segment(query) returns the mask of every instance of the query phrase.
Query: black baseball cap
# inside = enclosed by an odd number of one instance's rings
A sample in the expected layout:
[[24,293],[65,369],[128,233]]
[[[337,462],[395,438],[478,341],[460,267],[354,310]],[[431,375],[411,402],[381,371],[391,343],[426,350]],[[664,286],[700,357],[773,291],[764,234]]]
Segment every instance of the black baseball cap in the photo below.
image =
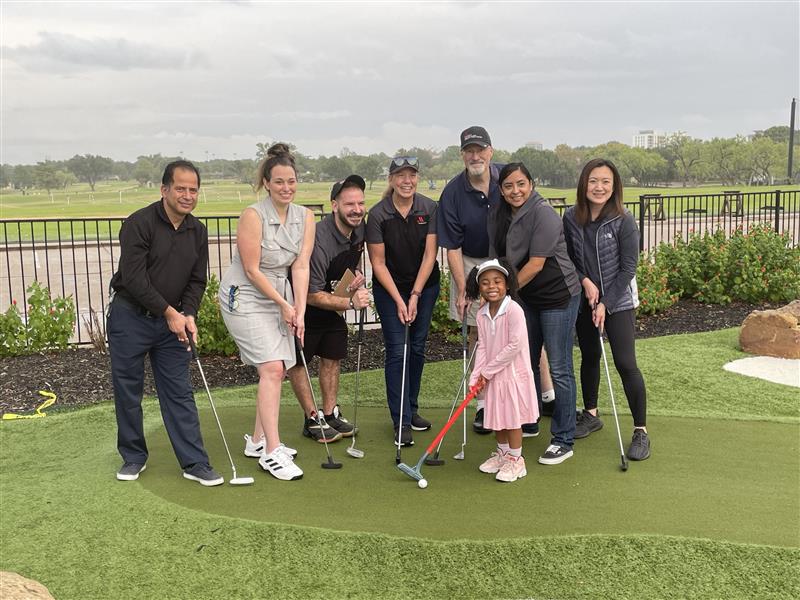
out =
[[466,129],[462,132],[460,137],[461,143],[461,150],[464,150],[468,145],[475,144],[485,148],[491,145],[491,140],[489,135],[485,128],[478,126],[473,126]]
[[351,174],[343,180],[337,182],[332,186],[330,199],[334,201],[341,191],[346,187],[357,187],[364,191],[366,187],[365,179],[355,174]]

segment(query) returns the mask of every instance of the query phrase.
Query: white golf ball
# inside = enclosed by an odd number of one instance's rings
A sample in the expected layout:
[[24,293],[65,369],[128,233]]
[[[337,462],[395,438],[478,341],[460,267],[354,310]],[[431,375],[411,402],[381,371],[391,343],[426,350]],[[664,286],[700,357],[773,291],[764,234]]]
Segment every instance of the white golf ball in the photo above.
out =
[[428,483],[426,479],[422,479],[418,481],[418,487],[422,489],[425,489],[428,485]]

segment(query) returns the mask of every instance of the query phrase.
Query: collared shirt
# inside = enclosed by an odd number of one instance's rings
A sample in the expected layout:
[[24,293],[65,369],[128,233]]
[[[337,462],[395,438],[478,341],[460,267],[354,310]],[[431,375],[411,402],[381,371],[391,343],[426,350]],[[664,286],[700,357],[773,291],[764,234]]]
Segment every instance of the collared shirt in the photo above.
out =
[[155,315],[162,315],[169,305],[191,317],[196,315],[206,286],[208,258],[208,239],[206,227],[193,215],[187,215],[176,230],[171,223],[163,206],[164,201],[160,200],[131,214],[123,223],[119,236],[121,253],[118,268],[111,281],[111,287],[123,298],[142,307]]
[[[431,199],[423,195],[415,193],[412,206],[405,218],[395,209],[391,192],[369,210],[366,228],[366,240],[368,244],[384,244],[386,266],[400,292],[406,294],[411,291],[422,263],[428,234],[436,234],[436,220],[437,204]],[[439,262],[435,262],[432,272],[425,284],[426,288],[439,282]],[[377,278],[373,277],[373,285],[381,285]]]
[[503,166],[492,163],[489,165],[490,173],[489,193],[488,197],[481,191],[476,189],[471,185],[466,169],[450,181],[443,190],[439,202],[437,221],[438,245],[447,249],[456,249],[461,248],[464,255],[475,258],[486,258],[489,253],[489,239],[487,227],[488,216],[491,208],[502,200],[498,183],[499,170]]
[[[310,260],[309,294],[320,292],[332,292],[336,285],[348,268],[354,272],[359,266],[363,254],[365,231],[365,227],[363,223],[353,230],[350,238],[346,237],[336,226],[334,214],[329,214],[316,226],[315,243]],[[336,311],[328,310],[308,305],[306,312],[306,327],[318,327],[331,320],[341,320]]]
[[[545,258],[545,263],[541,271],[526,285],[519,290],[519,296],[530,306],[542,309],[562,308],[568,303],[571,297],[580,293],[581,289],[574,266],[569,257],[564,234],[562,220],[536,191],[513,215],[507,231],[505,257],[518,271],[533,257]],[[499,257],[499,252],[495,240],[496,219],[497,211],[493,210],[490,215],[489,225],[490,245],[490,257]]]

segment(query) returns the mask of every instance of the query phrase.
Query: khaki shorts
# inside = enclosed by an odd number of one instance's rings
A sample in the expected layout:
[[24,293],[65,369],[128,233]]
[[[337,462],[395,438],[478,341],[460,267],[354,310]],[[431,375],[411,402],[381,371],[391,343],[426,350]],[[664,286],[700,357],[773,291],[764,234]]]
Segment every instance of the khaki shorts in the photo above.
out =
[[[450,274],[449,314],[451,319],[461,322],[456,305],[455,291],[456,287],[452,274]],[[462,255],[462,262],[464,270],[465,278],[469,276],[470,271],[475,267],[489,259],[487,258],[475,258]],[[478,310],[480,306],[480,301],[479,299],[472,302],[467,312],[467,324],[472,327],[476,326],[476,318]]]

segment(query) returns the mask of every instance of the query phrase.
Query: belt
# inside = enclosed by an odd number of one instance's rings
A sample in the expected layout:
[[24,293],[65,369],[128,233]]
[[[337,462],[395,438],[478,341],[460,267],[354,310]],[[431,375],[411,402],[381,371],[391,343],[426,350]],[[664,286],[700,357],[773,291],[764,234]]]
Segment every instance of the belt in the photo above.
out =
[[112,305],[117,304],[131,310],[137,314],[144,317],[153,319],[163,317],[163,315],[156,314],[151,312],[141,305],[126,299],[118,295],[116,295],[113,300]]

